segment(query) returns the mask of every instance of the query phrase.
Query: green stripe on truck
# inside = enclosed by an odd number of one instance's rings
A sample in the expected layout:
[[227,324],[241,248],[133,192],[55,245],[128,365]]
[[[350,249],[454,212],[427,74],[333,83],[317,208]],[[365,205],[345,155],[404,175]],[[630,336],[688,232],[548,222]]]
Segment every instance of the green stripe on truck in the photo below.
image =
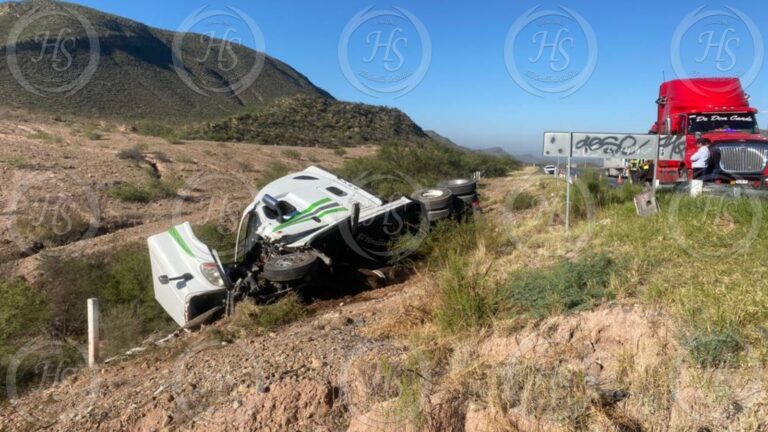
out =
[[295,214],[292,218],[274,228],[273,232],[276,232],[282,229],[295,224],[302,222],[305,217],[319,207],[326,204],[332,203],[332,200],[329,198],[324,198],[312,204],[307,208],[299,213]]
[[191,257],[194,257],[194,254],[189,246],[178,231],[176,227],[172,227],[168,232],[170,235],[176,242],[183,251]]

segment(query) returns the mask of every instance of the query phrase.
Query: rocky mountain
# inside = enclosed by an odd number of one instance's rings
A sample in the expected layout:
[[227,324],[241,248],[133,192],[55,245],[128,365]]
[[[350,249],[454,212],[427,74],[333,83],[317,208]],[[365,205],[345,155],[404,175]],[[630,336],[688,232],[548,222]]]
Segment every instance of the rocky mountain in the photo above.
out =
[[417,142],[429,139],[428,135],[402,111],[392,108],[337,101],[326,98],[305,96],[297,96],[277,100],[254,111],[238,115],[221,121],[205,123],[191,131],[191,137],[222,141],[248,142],[273,145],[328,147],[348,147],[369,144],[383,144],[394,141],[401,142]]
[[[0,104],[35,111],[82,116],[111,117],[126,119],[211,119],[238,113],[248,106],[259,106],[281,97],[301,95],[332,99],[328,93],[317,87],[299,72],[279,60],[244,46],[193,33],[179,33],[153,28],[138,22],[74,4],[47,0],[30,1],[0,3],[0,40],[5,42],[0,48],[3,60],[0,64]],[[254,71],[259,73],[249,86]]]

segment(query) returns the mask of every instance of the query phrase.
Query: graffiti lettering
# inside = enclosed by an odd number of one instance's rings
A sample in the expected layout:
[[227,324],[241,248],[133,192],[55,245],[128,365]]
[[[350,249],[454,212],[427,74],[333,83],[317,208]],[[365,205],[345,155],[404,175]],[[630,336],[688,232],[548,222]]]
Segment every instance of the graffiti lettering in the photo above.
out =
[[685,155],[686,141],[686,135],[660,135],[659,152],[659,158],[662,160],[683,160]]
[[629,158],[645,152],[648,147],[652,145],[650,137],[646,135],[615,135],[593,136],[588,135],[574,143],[574,151],[582,150],[585,156],[596,157],[595,153],[611,157]]

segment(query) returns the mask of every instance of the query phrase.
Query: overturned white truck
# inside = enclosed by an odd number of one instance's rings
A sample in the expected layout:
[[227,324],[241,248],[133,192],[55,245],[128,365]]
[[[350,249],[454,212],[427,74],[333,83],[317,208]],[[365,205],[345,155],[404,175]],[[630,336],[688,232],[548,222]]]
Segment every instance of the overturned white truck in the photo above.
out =
[[301,172],[290,174],[271,183],[261,190],[243,213],[238,229],[234,263],[222,263],[217,252],[197,239],[190,224],[185,223],[148,239],[156,300],[180,326],[193,326],[230,310],[235,302],[245,297],[260,299],[276,298],[288,291],[302,287],[325,276],[344,274],[344,269],[373,268],[391,259],[391,248],[394,240],[406,234],[424,235],[433,222],[465,213],[468,207],[479,206],[475,180],[453,180],[442,183],[440,187],[417,191],[411,198],[404,197],[388,202],[368,191],[320,167],[311,167]]

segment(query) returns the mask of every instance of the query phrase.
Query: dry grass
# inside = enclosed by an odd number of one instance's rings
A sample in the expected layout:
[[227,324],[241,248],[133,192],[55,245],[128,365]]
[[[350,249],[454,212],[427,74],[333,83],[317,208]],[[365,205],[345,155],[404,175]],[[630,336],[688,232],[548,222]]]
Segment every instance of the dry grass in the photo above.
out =
[[[423,301],[433,312],[435,323],[425,323],[410,332],[409,345],[429,354],[435,369],[441,371],[435,385],[483,407],[487,422],[500,430],[532,429],[545,430],[758,430],[768,416],[768,379],[762,366],[767,358],[768,286],[762,267],[736,265],[715,253],[724,248],[730,253],[743,244],[731,237],[755,235],[747,250],[734,255],[755,262],[768,257],[768,235],[762,230],[751,232],[752,218],[760,213],[753,202],[726,202],[717,215],[702,217],[702,209],[712,205],[684,199],[677,203],[678,228],[670,227],[670,197],[662,197],[663,215],[646,219],[636,218],[632,203],[608,203],[575,224],[567,235],[562,228],[561,182],[524,171],[505,183],[495,182],[484,193],[485,202],[495,202],[490,217],[494,222],[492,229],[451,228],[450,240],[438,246],[427,244],[426,279],[433,278],[433,297]],[[487,296],[515,274],[543,275],[564,259],[572,261],[604,252],[620,259],[620,271],[602,281],[605,290],[625,308],[633,305],[629,323],[612,322],[624,316],[616,307],[563,317],[559,308],[544,308],[537,316],[544,321],[522,328],[521,314],[499,315]],[[535,335],[544,351],[509,352],[509,345],[522,344]],[[500,208],[506,198],[526,193],[526,210]],[[603,390],[626,391],[627,399],[614,406],[604,404]],[[541,294],[558,282],[531,285],[531,294]],[[507,354],[497,358],[491,353],[499,350]],[[703,223],[706,237],[697,236]],[[602,373],[592,376],[597,363]],[[557,291],[544,295],[548,302]],[[698,243],[697,250],[686,246]]]

